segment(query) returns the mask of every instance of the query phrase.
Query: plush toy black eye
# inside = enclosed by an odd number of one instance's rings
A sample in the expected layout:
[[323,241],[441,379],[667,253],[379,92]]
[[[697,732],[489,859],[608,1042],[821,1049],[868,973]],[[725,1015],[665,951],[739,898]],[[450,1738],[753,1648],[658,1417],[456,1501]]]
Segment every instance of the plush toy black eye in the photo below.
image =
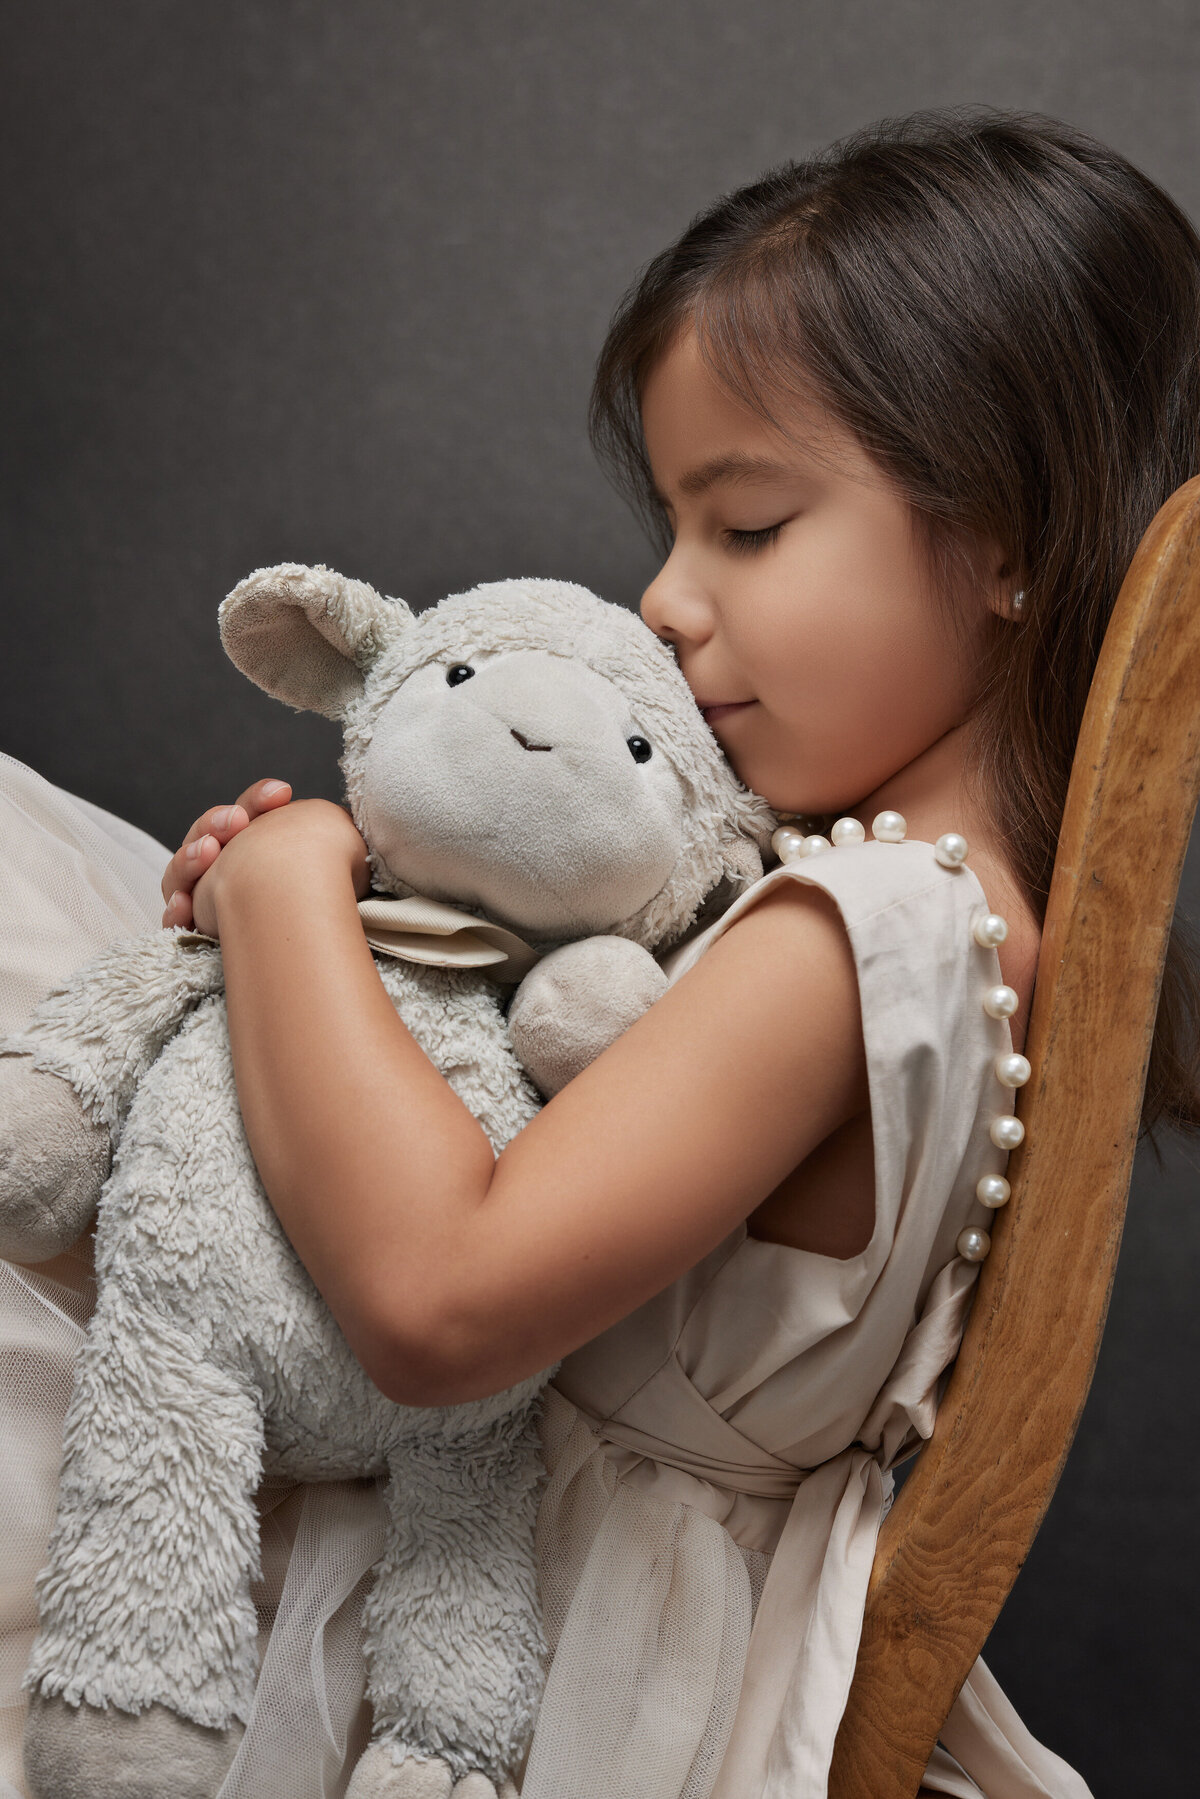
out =
[[632,736],[626,741],[635,762],[644,763],[649,759],[652,753],[652,747],[648,740],[640,736]]
[[452,687],[456,686],[473,677],[475,670],[468,664],[456,664],[449,668],[446,675],[447,684]]

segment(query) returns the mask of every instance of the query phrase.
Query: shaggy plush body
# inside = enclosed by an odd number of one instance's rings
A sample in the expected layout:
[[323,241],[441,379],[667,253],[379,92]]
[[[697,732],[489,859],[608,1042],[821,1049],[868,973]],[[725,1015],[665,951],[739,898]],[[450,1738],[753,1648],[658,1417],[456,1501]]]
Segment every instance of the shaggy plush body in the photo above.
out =
[[[394,1722],[403,1696],[405,1742],[499,1774],[513,1763],[539,1690],[540,1646],[529,1548],[540,1468],[533,1403],[544,1376],[493,1398],[450,1408],[412,1409],[389,1402],[364,1374],[266,1202],[242,1130],[229,1049],[219,952],[186,947],[166,934],[127,951],[138,981],[123,981],[120,954],[70,985],[22,1041],[42,1067],[68,1072],[109,1121],[132,1069],[111,1050],[120,1041],[118,993],[181,992],[180,960],[192,991],[213,986],[136,1084],[103,1202],[97,1249],[99,1298],[66,1422],[59,1516],[39,1591],[41,1625],[28,1672],[46,1694],[134,1711],[158,1702],[207,1727],[247,1720],[256,1669],[256,1620],[248,1589],[258,1557],[254,1491],[265,1473],[301,1480],[383,1476],[395,1531],[366,1610],[372,1638],[371,1695],[377,1718]],[[497,1006],[475,975],[380,963],[380,976],[408,1028],[482,1123],[497,1151],[535,1113],[539,1101],[512,1054]],[[73,1043],[63,1025],[87,997],[87,1040]],[[462,1653],[447,1666],[448,1642]]]
[[[259,1562],[254,1492],[264,1473],[311,1481],[375,1475],[383,1480],[391,1529],[364,1618],[376,1736],[350,1792],[400,1797],[475,1774],[463,1792],[490,1792],[518,1762],[540,1698],[543,1653],[531,1543],[540,1476],[536,1404],[550,1369],[497,1396],[447,1408],[407,1408],[387,1400],[365,1376],[266,1202],[243,1131],[232,1070],[219,949],[178,931],[115,946],[45,1001],[27,1030],[0,1048],[0,1251],[49,1255],[78,1235],[99,1195],[98,1298],[67,1419],[59,1513],[39,1589],[40,1625],[26,1681],[40,1696],[31,1713],[26,1763],[37,1799],[63,1799],[86,1776],[91,1799],[143,1799],[215,1791],[249,1712],[256,1669],[256,1621],[249,1588]],[[661,990],[649,949],[681,933],[718,882],[752,877],[771,817],[733,782],[664,649],[630,616],[559,583],[508,583],[448,602],[422,617],[328,571],[290,567],[253,576],[225,603],[225,640],[236,661],[272,692],[345,719],[347,788],[380,890],[463,902],[549,945],[604,928],[620,953],[549,957],[519,1004],[531,1058],[541,1035],[555,1085],[596,1052],[581,991],[620,964],[633,999],[604,1009],[605,1042]],[[535,1113],[540,1099],[515,1056],[495,986],[483,974],[376,960],[398,1014],[500,1150]],[[110,1707],[147,1733],[142,1769]]]

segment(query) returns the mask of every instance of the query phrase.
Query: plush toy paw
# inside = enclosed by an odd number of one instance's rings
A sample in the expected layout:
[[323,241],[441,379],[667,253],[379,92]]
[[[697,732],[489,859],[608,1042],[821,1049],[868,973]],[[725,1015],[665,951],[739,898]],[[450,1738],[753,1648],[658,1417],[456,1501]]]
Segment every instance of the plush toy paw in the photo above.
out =
[[626,938],[600,935],[563,945],[544,956],[518,987],[508,1014],[509,1035],[516,1055],[540,1091],[547,1099],[559,1091],[644,1013],[667,988],[667,978],[648,951]]
[[36,1694],[31,1699],[25,1733],[25,1770],[31,1799],[213,1799],[234,1757],[244,1729],[239,1723],[222,1730],[205,1728],[157,1704],[136,1715],[117,1710],[69,1705],[64,1699]]
[[492,1781],[480,1772],[470,1773],[456,1783],[448,1765],[439,1758],[407,1758],[398,1763],[393,1761],[391,1743],[372,1743],[358,1760],[345,1799],[520,1799],[512,1780],[506,1780],[498,1792]]
[[88,1224],[111,1166],[111,1141],[107,1129],[89,1119],[72,1086],[56,1076],[36,1070],[27,1056],[4,1056],[0,1058],[0,1255],[19,1261],[38,1262],[57,1255],[75,1241]]

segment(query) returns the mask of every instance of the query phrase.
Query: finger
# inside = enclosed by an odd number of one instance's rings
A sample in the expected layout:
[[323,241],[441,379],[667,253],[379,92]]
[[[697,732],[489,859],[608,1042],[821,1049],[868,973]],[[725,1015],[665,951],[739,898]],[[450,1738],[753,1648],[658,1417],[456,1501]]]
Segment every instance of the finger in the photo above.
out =
[[188,896],[199,879],[212,865],[220,851],[221,844],[216,835],[210,832],[187,840],[168,865],[161,883],[164,901],[169,903],[171,896],[177,892]]
[[173,892],[178,890],[188,892],[211,862],[202,859],[198,867],[195,859],[202,853],[195,847],[211,837],[217,847],[249,822],[245,815],[239,815],[236,807],[225,806],[211,809],[196,820],[187,833],[180,847],[166,867],[160,885],[165,904],[169,902]]
[[172,892],[180,889],[188,891],[210,862],[198,869],[180,859],[191,845],[211,835],[221,846],[245,828],[253,817],[288,802],[292,792],[290,784],[273,779],[265,779],[251,785],[234,804],[212,808],[200,816],[189,829],[177,854],[168,865],[161,882],[164,901],[169,903]]
[[289,783],[272,778],[258,781],[244,791],[236,804],[246,812],[248,821],[268,810],[274,809],[290,801],[292,790]]
[[163,913],[162,924],[164,928],[176,927],[191,928],[194,923],[193,909],[190,894],[177,890],[168,897]]
[[[218,848],[247,826],[252,815],[240,800],[234,804],[212,808],[200,816],[189,829],[180,847],[166,868],[160,884],[164,902],[169,902],[172,892],[178,890],[188,891],[210,863],[206,861],[199,868],[195,864],[195,845],[210,837],[214,839]],[[257,784],[257,788],[272,787],[271,782]]]

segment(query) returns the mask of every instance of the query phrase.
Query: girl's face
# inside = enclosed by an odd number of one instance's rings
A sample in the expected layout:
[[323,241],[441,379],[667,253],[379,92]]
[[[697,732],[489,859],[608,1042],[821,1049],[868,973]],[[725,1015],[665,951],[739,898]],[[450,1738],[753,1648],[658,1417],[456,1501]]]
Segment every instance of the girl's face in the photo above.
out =
[[645,382],[641,417],[650,464],[675,535],[671,554],[643,597],[641,613],[652,629],[676,647],[679,665],[738,776],[779,810],[822,814],[861,808],[882,786],[965,720],[990,612],[980,590],[957,596],[962,624],[957,631],[935,597],[910,507],[845,426],[815,406],[794,406],[778,431],[726,392],[703,364],[694,330],[686,329],[656,364]]

